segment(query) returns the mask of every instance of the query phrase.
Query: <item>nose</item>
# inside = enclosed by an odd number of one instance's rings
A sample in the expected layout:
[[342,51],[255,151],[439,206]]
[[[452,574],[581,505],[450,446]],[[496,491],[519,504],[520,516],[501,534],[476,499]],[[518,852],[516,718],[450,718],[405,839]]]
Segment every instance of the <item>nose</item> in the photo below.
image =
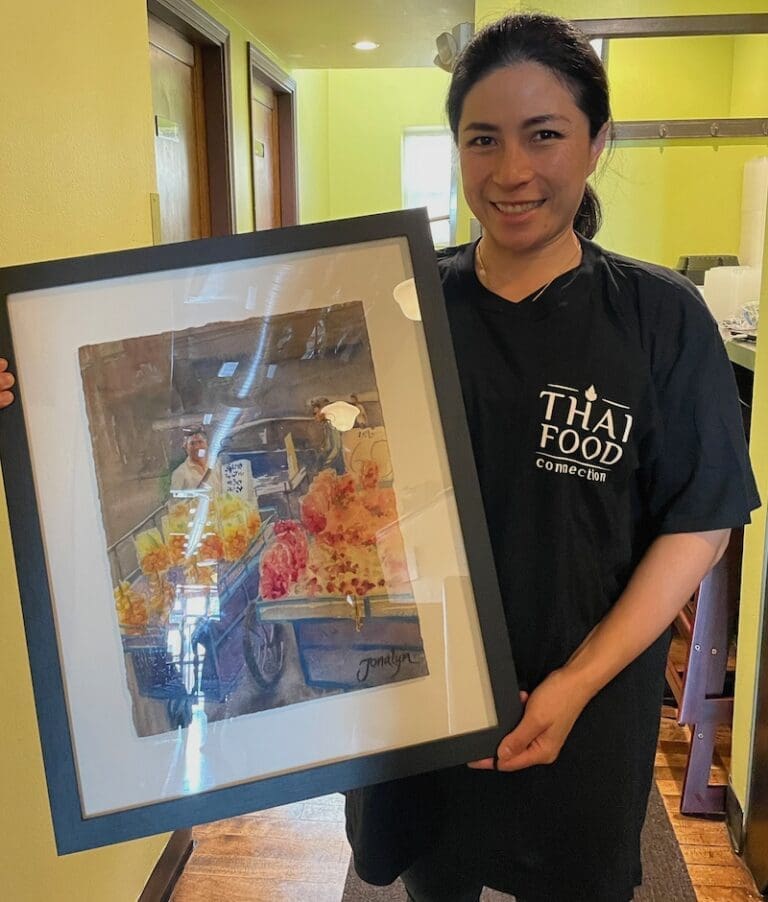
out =
[[534,176],[532,165],[528,154],[525,149],[516,142],[507,142],[503,147],[502,152],[498,157],[493,177],[495,182],[501,187],[512,188],[529,182]]

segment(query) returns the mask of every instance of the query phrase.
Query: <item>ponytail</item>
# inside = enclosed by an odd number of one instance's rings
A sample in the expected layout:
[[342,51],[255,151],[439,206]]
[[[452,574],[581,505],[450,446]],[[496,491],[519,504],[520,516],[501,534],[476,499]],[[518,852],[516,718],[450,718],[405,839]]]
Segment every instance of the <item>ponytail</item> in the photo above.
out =
[[600,202],[595,191],[587,183],[581,203],[574,220],[574,230],[587,239],[592,239],[598,231],[602,223],[602,212]]

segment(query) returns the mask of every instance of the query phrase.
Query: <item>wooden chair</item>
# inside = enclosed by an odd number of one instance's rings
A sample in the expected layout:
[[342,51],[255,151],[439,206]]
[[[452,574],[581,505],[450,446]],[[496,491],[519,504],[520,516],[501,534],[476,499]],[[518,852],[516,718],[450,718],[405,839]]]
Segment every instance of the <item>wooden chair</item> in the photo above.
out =
[[683,668],[669,656],[666,671],[667,682],[677,702],[677,721],[691,728],[691,736],[680,807],[682,814],[699,815],[716,815],[725,813],[725,786],[711,785],[709,780],[718,725],[731,723],[733,711],[733,696],[725,690],[728,665],[729,639],[737,611],[741,570],[743,530],[733,530],[728,547],[720,561],[704,579],[694,596],[677,617],[674,628],[687,644],[686,662]]

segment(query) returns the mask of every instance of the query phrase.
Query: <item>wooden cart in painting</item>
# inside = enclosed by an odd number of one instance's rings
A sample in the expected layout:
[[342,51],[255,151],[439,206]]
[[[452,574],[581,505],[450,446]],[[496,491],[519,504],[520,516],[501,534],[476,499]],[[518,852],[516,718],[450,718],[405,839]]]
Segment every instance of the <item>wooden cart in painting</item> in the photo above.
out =
[[[326,470],[316,475],[306,491],[296,490],[297,518],[270,518],[247,556],[219,577],[220,618],[201,621],[194,639],[207,648],[201,681],[201,690],[222,700],[235,686],[244,666],[265,692],[277,685],[285,668],[299,669],[304,686],[322,693],[349,691],[427,674],[417,611],[409,578],[392,488],[380,483],[375,464],[371,463],[360,479]],[[291,703],[284,696],[279,704]]]
[[[375,459],[360,462],[353,473],[339,474],[330,468],[312,475],[297,461],[278,477],[256,477],[249,456],[233,454],[222,458],[223,493],[217,498],[179,497],[142,523],[132,537],[139,564],[128,579],[119,580],[116,596],[124,643],[138,696],[165,702],[169,729],[189,724],[193,705],[204,704],[207,715],[217,719],[337,692],[347,692],[426,675],[428,671],[391,481],[382,479]],[[131,629],[131,605],[141,607],[137,624]]]

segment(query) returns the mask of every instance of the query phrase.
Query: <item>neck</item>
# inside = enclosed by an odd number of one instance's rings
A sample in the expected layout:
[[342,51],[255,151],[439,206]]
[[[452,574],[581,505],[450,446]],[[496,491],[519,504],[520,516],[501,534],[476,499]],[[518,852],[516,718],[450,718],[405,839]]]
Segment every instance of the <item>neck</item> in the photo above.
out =
[[207,458],[188,458],[190,463],[197,469],[201,471],[204,474],[207,469]]
[[479,244],[476,259],[476,267],[480,280],[487,288],[508,299],[514,301],[524,298],[578,264],[581,258],[581,245],[573,230],[569,230],[542,247],[519,252],[497,245],[490,236],[484,235]]

